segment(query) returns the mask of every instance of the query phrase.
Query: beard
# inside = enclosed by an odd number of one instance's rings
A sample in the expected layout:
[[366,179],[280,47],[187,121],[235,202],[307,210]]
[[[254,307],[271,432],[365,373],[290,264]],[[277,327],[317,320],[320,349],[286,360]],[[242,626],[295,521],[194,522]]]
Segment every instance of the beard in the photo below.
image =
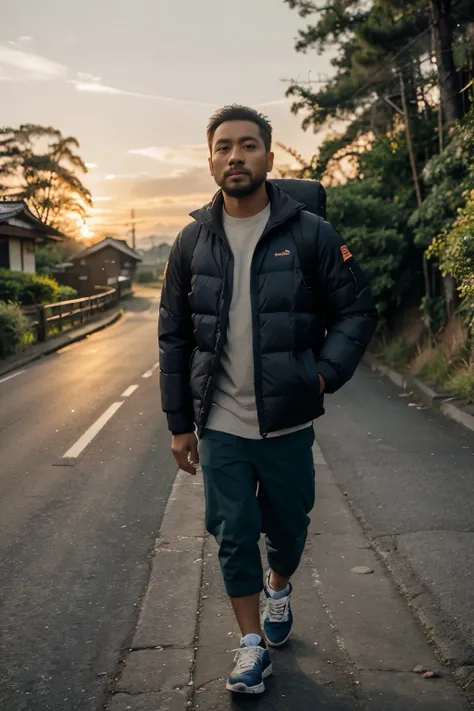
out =
[[266,174],[262,176],[255,176],[249,175],[250,180],[245,182],[246,183],[227,184],[227,178],[226,178],[218,183],[220,188],[222,189],[225,194],[232,198],[244,198],[253,195],[262,185],[266,179]]

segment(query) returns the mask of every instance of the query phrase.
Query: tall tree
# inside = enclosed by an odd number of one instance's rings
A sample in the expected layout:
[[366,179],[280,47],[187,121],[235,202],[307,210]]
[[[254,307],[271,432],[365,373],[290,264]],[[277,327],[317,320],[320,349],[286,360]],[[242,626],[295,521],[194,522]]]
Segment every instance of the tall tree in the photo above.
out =
[[458,119],[462,118],[462,107],[453,52],[453,3],[449,0],[429,0],[433,38],[434,49],[436,57],[438,72],[441,103],[447,123],[451,124]]
[[26,123],[17,129],[7,128],[0,129],[0,177],[4,179],[0,187],[0,194],[7,199],[25,200],[34,214],[47,225],[70,232],[74,231],[73,226],[78,217],[83,218],[92,203],[90,191],[84,186],[79,175],[87,173],[87,167],[77,152],[79,144],[75,137],[63,137],[60,130]]
[[[304,18],[314,16],[315,22],[299,33],[295,49],[300,52],[315,50],[320,54],[333,46],[337,49],[337,55],[332,61],[335,71],[334,75],[320,90],[315,90],[310,81],[307,85],[296,82],[289,85],[288,94],[296,99],[292,109],[296,114],[303,110],[306,114],[302,128],[312,127],[317,130],[328,119],[335,118],[353,121],[356,114],[363,128],[382,134],[391,126],[394,115],[394,107],[390,100],[393,95],[398,96],[398,73],[401,68],[409,65],[414,54],[425,52],[429,42],[429,21],[420,1],[410,2],[375,0],[370,5],[360,0],[332,0],[322,5],[304,0],[284,0]],[[413,47],[415,51],[406,53],[407,44],[409,50]]]

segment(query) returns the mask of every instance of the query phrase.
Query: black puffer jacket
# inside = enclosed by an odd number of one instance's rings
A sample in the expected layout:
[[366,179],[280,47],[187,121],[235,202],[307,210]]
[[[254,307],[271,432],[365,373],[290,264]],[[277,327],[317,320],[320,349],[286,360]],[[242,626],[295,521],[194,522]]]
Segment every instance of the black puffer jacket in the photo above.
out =
[[[251,279],[251,299],[253,319],[253,331],[243,348],[254,347],[255,389],[261,435],[302,424],[324,414],[323,398],[319,393],[319,373],[325,379],[327,392],[333,393],[352,377],[373,334],[377,316],[371,293],[363,274],[336,231],[327,222],[305,211],[304,206],[294,201],[273,184],[267,183],[271,205],[271,217],[253,255]],[[203,431],[211,406],[227,329],[233,281],[233,258],[222,225],[223,198],[220,192],[210,205],[191,214],[195,221],[184,229],[174,243],[166,271],[160,306],[159,335],[162,407],[167,414],[170,431],[175,434],[192,432],[196,423],[199,434]],[[309,240],[314,260],[311,283],[317,286],[315,295],[308,290],[300,263],[295,238],[296,230],[301,230],[303,241]]]

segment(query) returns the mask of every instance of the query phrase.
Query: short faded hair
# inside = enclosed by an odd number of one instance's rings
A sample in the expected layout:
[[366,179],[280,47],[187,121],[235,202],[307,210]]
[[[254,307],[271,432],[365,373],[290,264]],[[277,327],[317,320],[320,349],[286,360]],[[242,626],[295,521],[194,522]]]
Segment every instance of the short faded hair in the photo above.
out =
[[222,108],[215,112],[209,121],[207,128],[207,136],[209,148],[212,149],[212,142],[216,131],[223,123],[231,121],[248,121],[257,125],[264,143],[267,153],[270,153],[272,142],[272,127],[267,117],[252,108],[241,105],[234,104]]

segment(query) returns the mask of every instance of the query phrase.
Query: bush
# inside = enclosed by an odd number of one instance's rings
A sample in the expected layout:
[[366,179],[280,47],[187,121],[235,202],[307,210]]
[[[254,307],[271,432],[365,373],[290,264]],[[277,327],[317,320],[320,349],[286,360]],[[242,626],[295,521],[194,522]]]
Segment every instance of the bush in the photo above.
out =
[[54,279],[44,276],[40,276],[23,272],[18,272],[4,269],[0,269],[0,300],[7,302],[14,302],[23,305],[29,305],[51,303],[61,300],[62,288]]
[[420,375],[430,381],[440,386],[444,387],[452,369],[452,363],[448,358],[445,351],[441,346],[433,350],[433,354],[420,371]]
[[379,356],[383,363],[389,367],[395,369],[405,370],[407,367],[413,355],[413,346],[410,346],[400,338],[396,338],[387,344],[384,344],[383,349]]
[[58,288],[55,301],[57,302],[62,301],[67,301],[77,299],[79,296],[78,292],[74,288],[67,286],[61,286],[61,284]]
[[474,366],[468,366],[463,370],[459,371],[448,381],[447,386],[448,390],[454,392],[467,403],[474,403]]
[[157,277],[156,278],[156,273],[152,271],[146,271],[148,272],[144,272],[138,273],[138,282],[141,283],[146,284],[151,283],[156,281]]
[[33,337],[29,329],[29,321],[23,314],[20,308],[17,304],[10,304],[0,301],[0,358],[4,358],[15,353],[33,340]]

